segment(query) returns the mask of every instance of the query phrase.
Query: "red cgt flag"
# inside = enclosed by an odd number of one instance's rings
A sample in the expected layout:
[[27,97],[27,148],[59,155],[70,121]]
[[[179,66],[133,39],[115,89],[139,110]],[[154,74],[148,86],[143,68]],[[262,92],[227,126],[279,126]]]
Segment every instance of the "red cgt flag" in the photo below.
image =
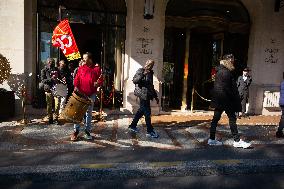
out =
[[54,29],[52,38],[52,42],[53,46],[58,47],[60,48],[66,57],[68,61],[76,59],[80,59],[81,57],[76,43],[68,21],[66,18],[65,20],[61,21],[58,26]]

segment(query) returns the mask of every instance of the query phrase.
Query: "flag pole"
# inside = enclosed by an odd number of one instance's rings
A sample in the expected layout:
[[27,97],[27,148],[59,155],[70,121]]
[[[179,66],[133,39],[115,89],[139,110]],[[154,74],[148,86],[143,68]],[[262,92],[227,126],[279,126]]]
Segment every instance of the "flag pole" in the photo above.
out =
[[[59,5],[59,9],[58,12],[59,20],[58,18],[59,22],[59,24],[62,20],[62,9],[66,8],[61,5]],[[59,62],[61,58],[60,47],[56,48],[58,49],[58,61],[56,62]]]

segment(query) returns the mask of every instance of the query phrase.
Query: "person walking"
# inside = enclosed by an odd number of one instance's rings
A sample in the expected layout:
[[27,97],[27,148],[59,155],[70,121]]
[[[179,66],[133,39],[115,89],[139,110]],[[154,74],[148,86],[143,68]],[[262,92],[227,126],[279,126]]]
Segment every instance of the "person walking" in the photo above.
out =
[[249,74],[250,69],[247,66],[243,71],[243,75],[238,77],[237,84],[239,95],[241,99],[242,111],[241,117],[246,117],[246,104],[248,100],[249,96],[249,86],[251,85],[252,79],[250,75]]
[[281,108],[282,114],[280,119],[279,126],[276,133],[276,137],[279,138],[284,138],[283,130],[284,128],[284,71],[283,74],[283,81],[281,82],[280,91],[280,95],[279,104]]
[[146,124],[147,128],[147,132],[146,137],[158,138],[159,136],[155,130],[154,132],[154,129],[151,123],[151,112],[150,101],[154,99],[156,100],[157,104],[159,104],[159,100],[153,84],[153,71],[154,61],[150,59],[148,60],[147,60],[145,65],[144,68],[139,68],[133,78],[133,83],[135,84],[135,88],[134,95],[138,97],[140,101],[140,106],[134,117],[131,124],[130,123],[129,129],[131,132],[138,133],[137,124],[140,118],[144,115],[145,117]]
[[[78,91],[83,94],[87,96],[91,99],[92,103],[91,104],[88,108],[85,119],[84,118],[85,132],[85,136],[84,134],[85,139],[89,140],[93,139],[90,133],[91,131],[91,127],[92,113],[94,105],[94,102],[96,98],[97,88],[101,86],[103,82],[103,78],[101,74],[101,68],[97,65],[94,64],[92,58],[92,54],[90,53],[84,53],[83,58],[84,63],[83,65],[79,67],[74,80],[74,90]],[[71,136],[71,141],[75,141],[78,139],[78,135],[80,130],[80,124],[74,124],[74,130]]]
[[[54,124],[52,123],[58,124],[59,111],[60,107],[60,98],[59,98],[55,96],[54,95],[52,90],[57,83],[58,73],[59,75],[58,70],[55,66],[55,62],[54,59],[50,58],[48,58],[45,66],[41,71],[41,86],[39,87],[43,87],[44,91],[45,91],[47,107],[48,120],[49,124]],[[55,119],[53,119],[53,98],[55,102],[55,104],[54,111]]]
[[220,65],[216,68],[217,73],[216,73],[213,91],[212,98],[211,106],[215,109],[213,118],[211,123],[210,132],[210,137],[208,141],[208,145],[222,145],[222,142],[215,139],[216,128],[219,121],[224,110],[229,119],[229,123],[232,135],[234,140],[233,145],[234,147],[243,148],[247,148],[251,146],[251,144],[240,139],[236,122],[236,116],[235,112],[241,111],[241,104],[239,95],[235,80],[232,73],[235,68],[234,65],[234,57],[231,53],[227,55],[224,55],[223,60],[220,61]]

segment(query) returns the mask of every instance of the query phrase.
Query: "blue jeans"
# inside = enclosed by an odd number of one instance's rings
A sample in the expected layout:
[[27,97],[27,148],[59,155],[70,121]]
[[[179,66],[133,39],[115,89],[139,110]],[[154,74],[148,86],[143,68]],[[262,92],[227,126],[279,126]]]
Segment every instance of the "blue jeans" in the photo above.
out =
[[[91,130],[91,129],[92,113],[94,105],[94,103],[96,99],[96,94],[94,94],[90,96],[90,98],[92,102],[90,106],[88,108],[86,112],[86,114],[84,122],[85,127],[85,131],[90,132]],[[75,132],[79,132],[80,130],[80,124],[74,124],[74,130]]]
[[149,133],[153,131],[153,127],[151,123],[151,113],[150,100],[140,100],[140,106],[134,117],[134,118],[130,126],[128,127],[136,128],[137,124],[139,120],[143,115],[145,116],[145,120],[147,128],[147,132]]
[[279,132],[283,132],[284,126],[284,106],[281,106],[282,113],[279,124],[278,131]]

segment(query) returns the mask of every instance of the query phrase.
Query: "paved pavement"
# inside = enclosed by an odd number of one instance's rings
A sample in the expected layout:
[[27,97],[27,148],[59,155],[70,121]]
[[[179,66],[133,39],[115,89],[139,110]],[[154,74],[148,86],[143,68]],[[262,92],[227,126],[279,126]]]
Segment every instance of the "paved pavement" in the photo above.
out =
[[[114,115],[106,118],[105,122],[94,123],[92,137],[93,135],[93,141],[87,141],[82,138],[77,142],[70,142],[69,137],[72,131],[73,125],[69,123],[61,125],[49,125],[40,119],[35,119],[29,124],[25,126],[17,124],[16,122],[2,122],[0,125],[0,151],[33,150],[40,150],[44,148],[46,150],[60,150],[58,151],[82,150],[98,148],[108,148],[124,150],[124,149],[141,148],[149,147],[157,149],[165,149],[169,150],[188,149],[204,148],[208,139],[208,134],[211,116],[153,116],[153,126],[160,136],[158,139],[150,139],[146,137],[146,130],[144,120],[140,121],[138,125],[140,132],[136,135],[129,133],[127,128],[133,118],[127,115]],[[275,138],[275,133],[279,118],[279,116],[256,116],[249,119],[243,119],[239,120],[239,131],[245,140],[249,140],[255,145],[262,145],[283,144],[284,140]],[[221,125],[218,128],[217,138],[222,139],[226,146],[230,146],[232,142],[226,116],[220,121]]]
[[133,179],[141,177],[145,178],[169,176],[189,176],[250,174],[259,173],[267,174],[269,173],[280,174],[284,173],[284,139],[275,138],[275,132],[280,116],[257,116],[239,120],[239,130],[246,140],[251,141],[254,146],[250,149],[236,149],[231,146],[232,141],[230,135],[230,131],[225,117],[221,120],[217,137],[223,141],[225,145],[220,147],[211,147],[206,144],[208,137],[211,115],[186,116],[180,115],[153,116],[153,124],[156,130],[160,134],[160,138],[156,139],[147,138],[145,124],[143,120],[138,125],[140,132],[136,135],[129,133],[127,128],[132,119],[129,115],[113,115],[106,118],[106,122],[94,123],[92,135],[94,140],[87,141],[82,138],[77,142],[71,142],[68,137],[72,131],[72,124],[67,123],[62,125],[48,125],[40,119],[35,119],[26,126],[20,125],[16,122],[0,122],[0,184],[3,180],[12,182],[28,180],[38,182],[49,180],[58,182],[72,180],[84,181],[92,179],[109,179],[113,177],[123,179]]

